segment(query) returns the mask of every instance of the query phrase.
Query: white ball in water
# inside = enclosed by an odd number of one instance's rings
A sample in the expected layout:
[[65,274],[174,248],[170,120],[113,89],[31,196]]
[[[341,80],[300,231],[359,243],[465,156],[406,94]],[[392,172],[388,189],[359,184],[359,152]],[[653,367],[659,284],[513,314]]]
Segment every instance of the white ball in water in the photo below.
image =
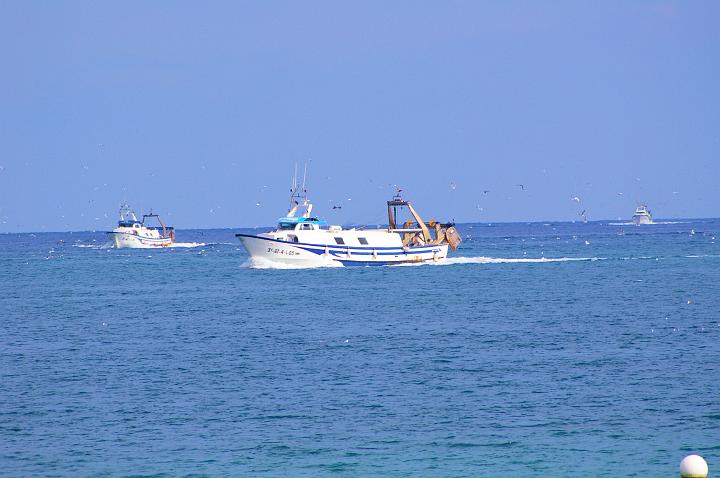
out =
[[680,474],[682,478],[706,478],[708,473],[708,465],[702,457],[698,455],[688,455],[680,462]]

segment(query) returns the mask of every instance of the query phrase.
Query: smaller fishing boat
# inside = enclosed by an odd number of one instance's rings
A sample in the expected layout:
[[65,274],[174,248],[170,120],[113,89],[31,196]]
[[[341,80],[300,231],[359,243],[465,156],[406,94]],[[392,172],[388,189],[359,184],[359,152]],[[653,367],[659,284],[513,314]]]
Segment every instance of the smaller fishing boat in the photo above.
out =
[[653,224],[652,216],[650,211],[646,205],[640,204],[636,209],[635,213],[632,218],[633,222],[637,225],[649,224]]
[[[117,227],[107,234],[111,237],[114,247],[119,248],[144,248],[167,247],[172,245],[175,241],[175,235],[174,228],[166,226],[162,221],[158,215],[151,212],[142,216],[142,220],[138,220],[136,214],[131,210],[127,204],[123,204],[120,209],[119,213],[120,217]],[[156,221],[158,225],[146,225],[147,220],[152,220]]]

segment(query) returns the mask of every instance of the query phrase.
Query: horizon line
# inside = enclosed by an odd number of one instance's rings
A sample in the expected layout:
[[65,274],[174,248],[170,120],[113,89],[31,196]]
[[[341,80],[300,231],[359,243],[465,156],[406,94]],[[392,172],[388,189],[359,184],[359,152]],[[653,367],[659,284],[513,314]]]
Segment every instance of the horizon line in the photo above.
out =
[[[455,225],[467,225],[482,224],[486,225],[501,224],[579,224],[602,223],[612,221],[627,221],[628,225],[632,225],[632,219],[615,218],[613,219],[601,219],[591,220],[586,223],[580,221],[558,220],[509,221],[467,222],[456,222]],[[85,229],[83,230],[61,230],[29,231],[1,231],[0,235],[15,234],[41,234],[64,233],[92,233],[111,232],[111,230]],[[176,231],[209,230],[248,229],[262,229],[274,227],[268,225],[266,226],[233,226],[201,228],[195,227],[179,228],[173,226]],[[671,217],[667,218],[658,218],[658,221],[697,221],[720,220],[720,217]],[[350,226],[386,226],[387,224],[351,223],[345,225],[340,224],[341,227]],[[656,222],[648,225],[668,225]]]

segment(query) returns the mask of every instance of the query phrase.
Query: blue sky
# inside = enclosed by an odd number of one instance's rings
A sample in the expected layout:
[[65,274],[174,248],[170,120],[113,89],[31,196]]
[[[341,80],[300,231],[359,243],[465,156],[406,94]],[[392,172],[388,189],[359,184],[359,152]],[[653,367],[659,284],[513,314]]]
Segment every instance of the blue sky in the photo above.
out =
[[384,203],[397,183],[425,216],[463,221],[575,220],[584,208],[590,219],[629,218],[638,201],[646,201],[657,217],[720,217],[720,60],[720,2],[407,1],[310,2],[22,2],[0,3],[0,231],[103,230],[113,226],[119,204],[125,199],[138,210],[154,209],[178,228],[270,225],[285,212],[293,164],[311,159],[310,190],[319,215],[340,223],[376,223],[384,220]]

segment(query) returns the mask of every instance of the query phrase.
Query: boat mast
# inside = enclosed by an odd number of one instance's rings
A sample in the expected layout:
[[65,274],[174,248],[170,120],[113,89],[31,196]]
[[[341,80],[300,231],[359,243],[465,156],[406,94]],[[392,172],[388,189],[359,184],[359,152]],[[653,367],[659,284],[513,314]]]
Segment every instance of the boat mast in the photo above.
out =
[[166,227],[165,225],[159,216],[156,215],[158,221],[162,227],[163,231],[163,237],[167,237]]
[[425,243],[429,243],[432,239],[427,226],[424,221],[413,207],[410,202],[403,199],[400,194],[401,190],[398,191],[391,201],[387,201],[388,210],[389,230],[394,231],[411,232],[406,229],[398,228],[397,219],[397,211],[398,207],[407,207],[410,214],[416,222],[418,228],[417,231],[420,232]]
[[137,222],[137,218],[135,214],[125,201],[120,207],[119,214],[121,222],[124,222],[131,218],[133,222]]
[[298,208],[302,206],[305,210],[301,217],[309,218],[312,210],[313,206],[307,198],[307,191],[306,186],[308,165],[305,162],[303,178],[301,189],[298,187],[297,174],[297,164],[296,162],[293,178],[291,184],[290,208],[286,216],[287,217],[295,217],[297,213]]
[[302,186],[303,196],[303,206],[305,207],[305,211],[303,215],[304,218],[309,218],[312,210],[313,206],[307,198],[307,194],[306,183],[307,179],[308,163],[306,162],[304,166],[303,182]]
[[287,213],[286,217],[293,217],[295,214],[300,203],[296,200],[297,194],[297,163],[295,163],[294,172],[291,182],[291,186],[290,191],[291,192],[290,199],[290,206]]

